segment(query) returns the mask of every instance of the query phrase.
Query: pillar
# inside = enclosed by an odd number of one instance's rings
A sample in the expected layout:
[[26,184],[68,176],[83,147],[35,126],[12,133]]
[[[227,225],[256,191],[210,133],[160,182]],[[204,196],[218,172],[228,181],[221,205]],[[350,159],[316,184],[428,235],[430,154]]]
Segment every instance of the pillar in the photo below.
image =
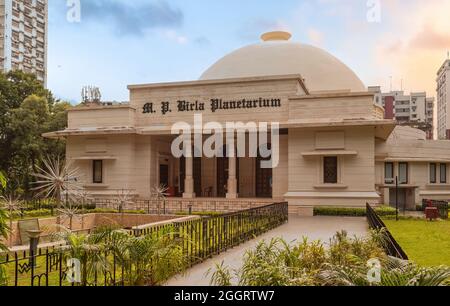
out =
[[185,180],[185,188],[183,196],[183,198],[189,198],[187,199],[195,198],[194,186],[193,169],[193,165],[194,161],[193,157],[186,157],[186,161],[185,165],[186,169],[185,170],[186,175]]
[[228,188],[226,198],[229,199],[236,199],[238,198],[237,187],[237,160],[236,156],[234,156],[228,158],[229,164],[229,175],[228,179],[227,188]]

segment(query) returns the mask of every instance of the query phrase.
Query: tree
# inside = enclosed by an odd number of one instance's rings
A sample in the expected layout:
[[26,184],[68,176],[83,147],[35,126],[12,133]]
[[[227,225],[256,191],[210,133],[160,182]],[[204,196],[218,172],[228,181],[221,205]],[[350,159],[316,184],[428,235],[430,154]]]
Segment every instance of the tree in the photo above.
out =
[[66,111],[70,108],[70,103],[56,101],[50,91],[46,90],[34,75],[17,71],[13,71],[6,74],[0,73],[0,169],[8,173],[9,179],[8,190],[13,191],[22,191],[30,196],[33,178],[31,174],[36,171],[36,166],[41,164],[40,160],[45,156],[64,156],[65,150],[63,141],[44,139],[42,133],[64,129],[67,125]]
[[37,164],[40,159],[42,159],[43,150],[46,146],[45,139],[41,136],[47,129],[48,122],[50,117],[48,103],[46,99],[35,95],[31,95],[24,100],[20,107],[11,111],[11,119],[8,125],[9,131],[15,133],[15,137],[11,140],[11,145],[14,151],[18,153],[16,156],[21,160],[23,164],[24,176],[28,176],[32,172],[37,172]]
[[[7,224],[7,211],[1,205],[0,208],[0,254],[4,251],[8,250],[6,246],[2,243],[2,239],[6,240],[8,236],[10,230]],[[6,271],[3,265],[0,265],[0,286],[4,286],[7,282],[7,278]],[[0,185],[2,189],[6,188],[7,185],[7,181],[5,176],[2,171],[1,173],[0,171]]]
[[11,121],[12,110],[19,108],[27,97],[34,95],[45,98],[50,109],[54,103],[54,99],[50,91],[46,90],[41,83],[37,80],[35,76],[31,74],[27,74],[20,71],[11,71],[6,74],[0,73],[0,146],[3,150],[0,150],[0,168],[6,170],[10,169],[14,149],[10,147],[15,137],[15,131],[9,129],[10,119]]

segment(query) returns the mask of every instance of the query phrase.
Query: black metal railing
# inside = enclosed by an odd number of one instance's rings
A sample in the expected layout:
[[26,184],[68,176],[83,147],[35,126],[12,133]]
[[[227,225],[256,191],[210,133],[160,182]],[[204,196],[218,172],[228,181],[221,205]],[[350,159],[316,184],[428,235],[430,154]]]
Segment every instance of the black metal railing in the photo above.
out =
[[[171,239],[177,239],[181,245],[188,265],[192,266],[222,252],[239,245],[283,224],[288,221],[288,203],[276,203],[270,205],[222,215],[174,223],[129,231],[130,235],[140,236],[145,235],[162,235],[171,232]],[[8,286],[73,286],[68,280],[68,274],[71,269],[66,262],[71,258],[67,251],[61,251],[61,247],[60,248],[39,249],[36,255],[27,251],[0,255],[0,268],[4,269],[8,278]],[[102,256],[108,263],[108,270],[90,279],[86,285],[93,286],[112,286],[125,285],[124,274],[124,268],[116,258],[114,254],[105,252]]]
[[407,255],[392,235],[385,224],[372,207],[368,204],[366,205],[367,213],[367,218],[370,228],[377,230],[382,230],[385,236],[385,240],[383,244],[383,247],[387,255],[394,257],[405,260],[409,260]]

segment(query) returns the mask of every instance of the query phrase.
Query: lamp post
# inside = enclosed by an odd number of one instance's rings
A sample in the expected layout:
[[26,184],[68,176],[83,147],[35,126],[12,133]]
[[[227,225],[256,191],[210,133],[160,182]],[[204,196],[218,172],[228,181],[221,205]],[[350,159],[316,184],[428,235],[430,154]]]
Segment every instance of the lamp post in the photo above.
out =
[[38,246],[41,234],[42,234],[42,231],[38,230],[28,230],[27,233],[30,239],[30,264],[32,267],[36,267],[37,265],[36,257],[37,255]]

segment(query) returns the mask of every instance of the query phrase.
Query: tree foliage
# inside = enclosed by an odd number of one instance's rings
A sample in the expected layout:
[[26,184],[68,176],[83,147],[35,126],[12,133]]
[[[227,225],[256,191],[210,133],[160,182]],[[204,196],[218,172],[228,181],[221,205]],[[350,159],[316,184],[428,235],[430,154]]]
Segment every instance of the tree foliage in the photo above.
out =
[[44,156],[64,156],[64,142],[57,140],[50,140],[42,137],[43,133],[64,129],[67,125],[66,111],[71,107],[69,103],[55,100],[51,92],[43,87],[34,75],[17,71],[13,71],[5,74],[0,72],[0,169],[8,174],[8,188],[12,190],[19,190],[27,196],[32,196],[32,175],[40,164]]

